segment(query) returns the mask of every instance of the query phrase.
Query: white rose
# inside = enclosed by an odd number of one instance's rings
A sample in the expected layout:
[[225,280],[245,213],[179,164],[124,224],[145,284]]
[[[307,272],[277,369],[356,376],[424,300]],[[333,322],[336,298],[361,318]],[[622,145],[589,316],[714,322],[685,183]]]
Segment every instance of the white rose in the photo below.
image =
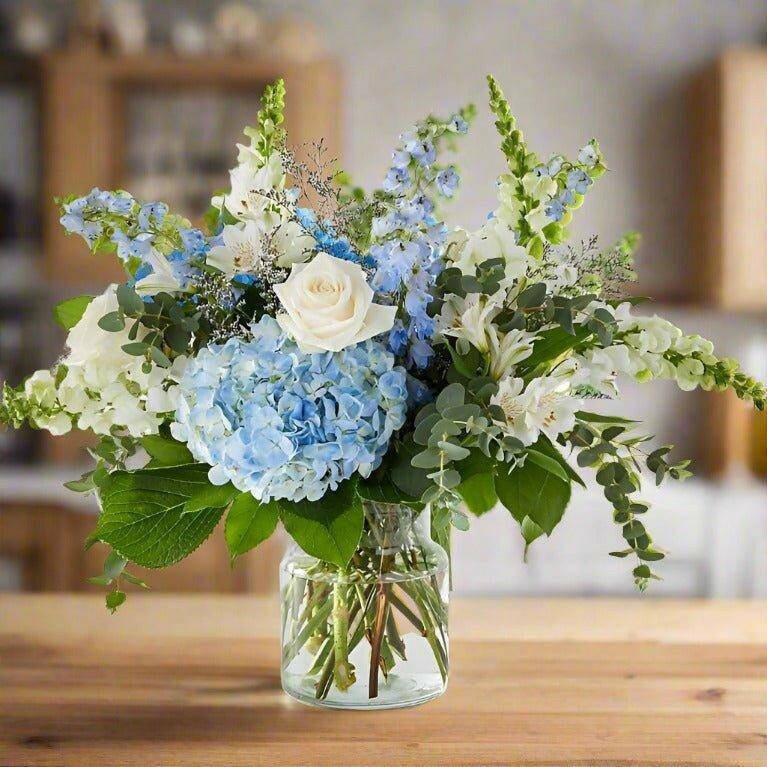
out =
[[273,288],[285,311],[275,317],[283,330],[295,339],[302,351],[309,352],[324,350],[337,351],[365,340],[388,330],[393,326],[396,307],[373,304],[373,292],[367,283],[364,272],[359,265],[336,258],[322,251],[310,263],[293,265],[289,279]]

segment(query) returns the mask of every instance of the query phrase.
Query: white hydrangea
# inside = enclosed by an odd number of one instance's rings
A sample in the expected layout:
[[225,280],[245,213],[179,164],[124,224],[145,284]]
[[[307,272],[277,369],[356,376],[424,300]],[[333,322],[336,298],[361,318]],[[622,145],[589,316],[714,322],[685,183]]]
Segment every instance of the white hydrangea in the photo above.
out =
[[72,418],[61,410],[61,406],[58,400],[56,386],[53,376],[49,370],[39,370],[27,379],[24,385],[24,395],[30,407],[30,421],[38,428],[45,429],[56,436],[69,432],[72,426]]
[[[77,426],[81,429],[91,429],[98,434],[108,434],[115,427],[123,429],[132,436],[136,437],[157,432],[163,420],[162,415],[175,409],[172,385],[181,376],[186,358],[177,358],[170,370],[153,366],[149,374],[142,371],[143,357],[130,356],[120,347],[130,342],[127,328],[117,332],[104,331],[97,323],[106,314],[117,310],[116,285],[111,285],[102,295],[95,298],[88,306],[79,322],[71,330],[66,342],[69,352],[61,362],[67,371],[57,390],[58,400],[66,412],[77,418]],[[148,332],[145,328],[135,340],[139,340]]]

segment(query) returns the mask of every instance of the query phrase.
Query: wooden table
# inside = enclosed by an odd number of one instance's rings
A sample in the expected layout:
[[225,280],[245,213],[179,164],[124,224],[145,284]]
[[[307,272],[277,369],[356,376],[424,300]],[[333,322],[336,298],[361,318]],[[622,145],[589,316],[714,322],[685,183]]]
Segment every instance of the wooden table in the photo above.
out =
[[71,765],[75,767],[288,766],[436,765],[645,766],[767,766],[767,606],[763,603],[705,603],[640,600],[455,600],[452,609],[451,685],[445,697],[416,709],[374,713],[331,712],[302,706],[281,694],[279,681],[276,602],[266,598],[132,595],[117,616],[108,616],[95,596],[0,596],[0,766]]

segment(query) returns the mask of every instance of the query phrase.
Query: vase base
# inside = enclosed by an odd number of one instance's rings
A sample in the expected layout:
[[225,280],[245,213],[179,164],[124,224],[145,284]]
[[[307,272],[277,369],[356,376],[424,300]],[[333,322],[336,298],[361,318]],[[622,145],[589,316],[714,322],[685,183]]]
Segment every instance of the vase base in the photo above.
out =
[[371,699],[356,700],[324,699],[319,699],[312,693],[307,694],[301,691],[283,686],[283,690],[288,696],[301,703],[312,707],[356,711],[388,710],[413,707],[422,705],[442,695],[446,689],[446,685],[440,689],[426,692],[420,696],[403,699],[385,698],[379,693],[379,697]]
[[345,690],[339,690],[335,684],[330,684],[324,697],[317,698],[318,675],[310,672],[316,658],[304,649],[282,673],[282,687],[287,694],[303,703],[314,706],[337,709],[362,710],[403,708],[422,704],[439,696],[446,690],[446,684],[437,668],[429,645],[423,637],[411,633],[403,636],[408,660],[399,662],[386,678],[379,674],[377,695],[370,699],[368,687],[370,652],[362,642],[350,655],[350,662],[355,670],[356,681]]

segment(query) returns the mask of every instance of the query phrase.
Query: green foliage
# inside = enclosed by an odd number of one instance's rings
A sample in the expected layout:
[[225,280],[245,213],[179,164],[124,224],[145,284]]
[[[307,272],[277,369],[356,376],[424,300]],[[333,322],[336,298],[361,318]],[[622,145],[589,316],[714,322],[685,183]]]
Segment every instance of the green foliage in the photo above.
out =
[[533,351],[531,355],[517,366],[517,374],[528,381],[553,367],[558,362],[589,339],[591,332],[587,327],[579,327],[573,335],[561,327],[554,327],[540,332],[533,346]]
[[[613,556],[623,558],[633,554],[641,563],[634,570],[635,583],[640,590],[645,590],[650,579],[659,579],[645,563],[663,560],[665,553],[653,545],[653,541],[643,522],[636,518],[648,512],[649,505],[634,496],[641,488],[640,466],[639,460],[643,453],[638,446],[651,438],[644,436],[636,436],[629,432],[636,422],[625,419],[580,411],[576,414],[577,424],[574,430],[561,438],[578,452],[577,462],[579,466],[593,468],[597,482],[603,489],[604,496],[613,506],[613,520],[621,529],[627,548],[609,553]],[[668,475],[675,479],[683,479],[691,473],[686,469],[690,461],[682,461],[677,464],[669,464],[666,458],[672,447],[664,446],[644,456],[646,466],[655,473],[658,484]]]
[[187,500],[183,507],[182,513],[186,515],[206,509],[214,509],[226,507],[240,492],[230,482],[223,485],[215,485],[209,484],[196,492]]
[[279,520],[280,508],[278,502],[261,503],[255,500],[250,493],[241,493],[232,503],[229,509],[225,524],[225,536],[232,563],[240,556],[256,547],[273,533]]
[[455,489],[471,513],[479,517],[492,509],[499,502],[495,488],[495,479],[493,471],[471,475],[464,479]]
[[120,581],[123,580],[144,589],[149,587],[140,579],[126,571],[127,560],[114,552],[110,552],[105,561],[102,574],[87,579],[89,583],[102,586],[113,586],[112,590],[106,595],[106,606],[113,614],[125,601],[128,595],[120,589]]
[[126,593],[120,590],[115,589],[107,594],[105,600],[106,606],[109,611],[114,614],[119,607],[124,603],[127,597]]
[[357,492],[355,480],[347,480],[340,485],[336,491],[330,491],[317,501],[280,502],[280,516],[286,530],[296,542],[305,552],[322,560],[342,567],[346,566],[357,547],[363,529],[363,515],[362,502]]
[[184,444],[158,434],[145,436],[140,439],[141,445],[151,458],[149,466],[153,468],[160,466],[176,466],[194,463],[194,459],[191,453]]
[[419,499],[420,495],[413,496],[402,491],[392,480],[387,467],[377,471],[367,479],[360,479],[357,484],[357,493],[363,501],[385,504],[406,505],[418,509],[422,509],[424,505]]
[[194,512],[183,513],[185,504],[195,495],[210,486],[207,477],[208,466],[194,465],[139,470],[133,472],[117,471],[109,475],[100,486],[101,514],[91,540],[99,540],[110,545],[119,555],[144,567],[153,568],[165,567],[182,559],[196,549],[212,532],[224,512],[221,508],[204,508]]
[[65,300],[57,304],[53,310],[54,318],[59,325],[66,330],[73,328],[81,319],[87,307],[95,296],[84,295]]
[[[569,479],[563,479],[563,473],[556,462],[551,459],[543,466],[528,456],[523,464],[514,466],[499,466],[495,479],[495,487],[498,498],[521,526],[527,517],[549,535],[560,521],[569,502],[571,494],[571,487]],[[550,471],[556,464],[557,473]]]

